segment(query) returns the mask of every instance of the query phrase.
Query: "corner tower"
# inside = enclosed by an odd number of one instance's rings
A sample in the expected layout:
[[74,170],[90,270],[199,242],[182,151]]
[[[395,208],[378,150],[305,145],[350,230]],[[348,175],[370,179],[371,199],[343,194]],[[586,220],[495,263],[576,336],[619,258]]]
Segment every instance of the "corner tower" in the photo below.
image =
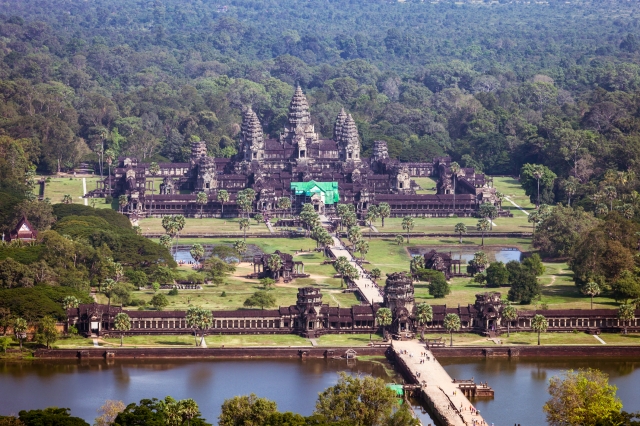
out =
[[241,129],[243,142],[244,154],[244,161],[262,161],[264,158],[264,136],[260,121],[250,106],[245,112],[243,116],[243,120]]

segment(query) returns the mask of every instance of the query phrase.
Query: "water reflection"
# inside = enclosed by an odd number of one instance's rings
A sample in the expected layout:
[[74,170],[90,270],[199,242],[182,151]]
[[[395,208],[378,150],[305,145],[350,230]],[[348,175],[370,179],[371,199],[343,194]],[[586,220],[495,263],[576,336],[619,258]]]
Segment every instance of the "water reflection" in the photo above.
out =
[[452,259],[456,260],[460,260],[463,265],[467,264],[469,260],[473,259],[475,252],[482,250],[486,253],[490,262],[497,261],[505,263],[514,260],[520,262],[521,260],[522,252],[518,249],[514,247],[490,248],[480,249],[482,248],[454,248],[449,246],[445,247],[429,246],[417,246],[408,248],[409,252],[411,256],[423,255],[434,249],[442,252],[451,253]]
[[[84,418],[91,423],[96,416],[96,410],[107,399],[121,400],[126,403],[137,402],[143,398],[164,398],[167,394],[179,399],[194,398],[199,404],[206,419],[215,424],[223,399],[253,393],[276,401],[280,410],[297,412],[307,416],[313,412],[318,393],[337,382],[339,370],[358,375],[370,374],[384,379],[389,382],[402,380],[399,376],[388,377],[383,363],[359,361],[347,364],[345,360],[301,359],[214,360],[116,360],[107,364],[104,360],[86,361],[36,361],[29,363],[0,363],[0,415],[16,413],[20,410],[54,406],[70,407],[74,415]],[[425,425],[434,422],[426,415],[421,415]]]
[[618,387],[618,394],[624,405],[624,410],[634,412],[640,410],[640,399],[637,395],[637,384],[640,379],[640,360],[632,358],[613,358],[582,358],[578,359],[562,358],[485,359],[472,360],[466,359],[440,359],[443,365],[452,378],[467,378],[474,377],[477,382],[487,382],[495,391],[495,399],[478,399],[473,402],[489,423],[493,422],[497,425],[509,425],[519,423],[523,426],[547,424],[541,408],[548,399],[547,386],[550,378],[570,369],[589,368],[597,368],[610,375],[610,382]]

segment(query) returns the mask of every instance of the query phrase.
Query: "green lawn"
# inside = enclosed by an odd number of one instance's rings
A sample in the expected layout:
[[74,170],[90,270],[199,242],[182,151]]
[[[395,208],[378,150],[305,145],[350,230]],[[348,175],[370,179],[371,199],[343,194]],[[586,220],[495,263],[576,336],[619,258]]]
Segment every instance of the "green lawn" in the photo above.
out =
[[[241,237],[243,233],[239,226],[239,218],[224,219],[214,218],[186,218],[186,223],[182,233],[185,234],[210,234],[217,233],[236,234]],[[161,224],[162,218],[146,218],[139,221],[139,224],[142,228],[144,234],[149,233],[156,234],[165,232]],[[270,233],[263,221],[259,223],[251,219],[249,228],[246,233],[254,233],[266,234]]]
[[430,177],[418,177],[412,179],[422,188],[416,192],[419,194],[435,194],[436,192],[437,179]]
[[[342,293],[341,280],[333,277],[335,270],[332,265],[322,265],[325,259],[321,253],[315,251],[296,254],[296,250],[314,248],[316,243],[312,240],[305,238],[288,239],[268,238],[247,239],[247,244],[253,244],[259,247],[266,253],[271,253],[277,250],[294,255],[294,259],[303,261],[305,266],[305,273],[311,274],[309,278],[297,279],[287,284],[281,283],[275,286],[270,292],[276,299],[276,306],[289,306],[296,303],[298,287],[310,286],[319,287],[323,295],[323,302],[333,306],[350,306],[359,303],[354,293]],[[237,266],[236,273],[227,279],[225,283],[219,286],[204,286],[204,290],[181,290],[177,296],[167,296],[170,304],[166,309],[171,310],[186,309],[191,304],[214,310],[227,310],[244,309],[243,303],[254,292],[263,289],[258,281],[245,278],[249,274],[253,272],[253,267],[248,263],[242,263]],[[233,244],[234,239],[205,239],[181,239],[180,243],[189,244],[196,242],[203,244]],[[133,291],[133,297],[149,302],[154,294],[151,290]],[[183,266],[179,270],[186,274],[191,271],[190,266]],[[100,299],[105,301],[104,296],[100,295]],[[160,292],[168,293],[167,289]]]
[[[83,178],[78,177],[74,178],[66,177],[54,177],[44,176],[45,179],[51,179],[48,183],[45,184],[45,190],[44,197],[50,199],[52,204],[59,203],[61,202],[65,194],[72,195],[73,203],[80,204],[84,204],[82,197],[84,195],[83,188]],[[88,177],[86,180],[86,188],[88,192],[96,188],[96,183],[99,179],[99,177]],[[102,205],[106,207],[111,207],[105,204],[103,199],[98,201],[98,205]],[[39,179],[43,176],[38,176],[37,179]]]

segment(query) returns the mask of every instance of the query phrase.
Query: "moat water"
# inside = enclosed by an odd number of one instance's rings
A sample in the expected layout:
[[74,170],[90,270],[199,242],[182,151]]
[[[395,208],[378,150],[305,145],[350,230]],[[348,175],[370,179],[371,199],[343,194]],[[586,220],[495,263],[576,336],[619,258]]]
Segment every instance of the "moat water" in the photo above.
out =
[[428,246],[417,246],[408,248],[409,252],[411,256],[424,255],[432,250],[436,250],[442,252],[451,253],[452,258],[455,260],[460,260],[462,265],[467,265],[468,261],[474,258],[474,254],[479,251],[484,251],[487,255],[490,262],[496,261],[506,263],[513,260],[520,262],[523,253],[518,249],[514,247],[488,248],[483,249],[477,248],[461,248],[450,246],[446,247]]
[[[319,392],[336,383],[339,371],[346,371],[352,374],[372,374],[389,382],[402,380],[396,375],[390,377],[387,373],[389,366],[376,362],[358,361],[349,366],[345,360],[297,359],[253,360],[210,360],[192,361],[147,360],[91,361],[39,361],[24,363],[0,363],[0,415],[14,414],[23,409],[43,408],[49,406],[70,407],[73,415],[81,417],[91,423],[96,416],[96,409],[108,399],[122,400],[126,403],[137,402],[143,398],[164,398],[167,394],[177,398],[194,398],[198,403],[205,418],[215,425],[222,401],[233,396],[253,393],[276,401],[281,411],[292,411],[307,415],[312,413]],[[480,399],[472,401],[488,422],[500,426],[520,425],[537,426],[546,424],[542,406],[548,398],[547,387],[549,378],[571,368],[598,368],[609,374],[611,383],[616,385],[626,411],[640,411],[640,399],[637,388],[640,381],[640,359],[608,358],[596,358],[581,360],[570,360],[558,358],[528,358],[519,360],[499,359],[440,359],[452,378],[467,379],[472,377],[478,382],[485,381],[495,389],[495,397],[491,399]],[[433,422],[414,400],[415,410],[425,426]]]

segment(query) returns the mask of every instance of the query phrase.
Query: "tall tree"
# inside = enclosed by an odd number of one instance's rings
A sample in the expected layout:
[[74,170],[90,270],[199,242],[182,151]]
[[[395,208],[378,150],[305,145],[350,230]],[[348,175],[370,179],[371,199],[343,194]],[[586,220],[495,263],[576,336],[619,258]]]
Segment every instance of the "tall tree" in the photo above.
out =
[[200,244],[196,243],[191,246],[190,250],[190,254],[195,261],[199,264],[200,260],[204,257],[205,252],[204,247]]
[[391,209],[389,204],[385,202],[379,203],[378,210],[379,215],[381,218],[381,226],[384,227],[384,222],[385,218],[389,217],[391,213]]
[[203,216],[203,210],[204,206],[208,203],[208,196],[204,191],[203,193],[202,191],[197,194],[196,199],[196,204],[200,205],[200,217],[202,220]]
[[224,204],[229,201],[230,197],[228,191],[222,189],[217,192],[217,201],[220,202],[221,206],[221,217],[225,216],[224,215]]
[[429,304],[425,303],[421,303],[416,306],[416,319],[418,323],[421,327],[421,336],[424,340],[424,328],[427,323],[433,321],[433,309]]
[[551,399],[545,403],[543,409],[546,414],[547,423],[552,426],[579,425],[595,425],[618,424],[611,422],[622,408],[622,403],[616,395],[617,388],[609,384],[607,374],[598,370],[589,369],[576,371],[572,370],[567,371],[562,376],[555,376],[550,379],[548,389]]
[[376,321],[378,325],[383,328],[383,334],[386,339],[386,327],[392,324],[393,318],[391,310],[388,308],[379,308],[376,314]]
[[19,341],[20,351],[22,351],[23,347],[23,341],[27,336],[28,324],[26,320],[19,317],[14,320],[13,325],[13,330],[17,340]]
[[546,318],[542,315],[540,314],[536,314],[531,321],[531,328],[537,333],[538,337],[538,345],[542,344],[541,343],[540,338],[541,333],[546,331],[548,327],[548,322]]
[[477,222],[476,229],[481,232],[482,238],[481,246],[484,247],[484,240],[485,232],[490,229],[490,224],[488,220],[486,218],[482,218]]
[[123,337],[125,332],[131,330],[131,323],[130,318],[125,312],[120,312],[115,316],[114,321],[114,326],[115,330],[119,331],[120,335],[121,347],[123,346]]
[[47,349],[50,349],[52,343],[53,343],[58,339],[59,335],[56,325],[56,321],[53,317],[49,316],[44,316],[38,323],[36,331],[35,340],[39,343],[45,345]]
[[250,220],[246,218],[240,218],[238,222],[241,231],[242,229],[243,233],[243,241],[246,242],[246,232],[247,230],[250,226]]
[[186,312],[185,317],[187,325],[194,330],[194,334],[196,338],[196,345],[198,345],[197,336],[198,338],[198,330],[201,334],[201,338],[199,344],[201,347],[204,341],[205,333],[213,324],[213,319],[212,312],[208,310],[193,306],[189,306]]
[[581,290],[583,294],[590,296],[591,302],[590,307],[591,305],[591,309],[593,309],[593,299],[594,297],[599,295],[601,291],[599,286],[596,282],[590,281],[584,286],[583,286]]
[[467,233],[467,226],[463,223],[458,223],[455,225],[454,232],[455,232],[459,234],[459,242],[461,245],[462,241],[462,235]]
[[518,313],[516,308],[510,304],[507,304],[503,309],[502,313],[502,317],[507,323],[508,338],[510,335],[510,328],[511,322],[518,318]]
[[450,165],[450,169],[452,176],[451,176],[453,183],[453,209],[455,212],[456,204],[456,188],[457,178],[459,173],[461,169],[460,165],[456,162],[451,162]]
[[446,315],[443,322],[443,326],[446,331],[450,333],[450,346],[452,347],[453,343],[452,336],[454,331],[458,331],[461,327],[461,323],[460,318],[457,314],[451,313]]
[[403,218],[402,223],[402,227],[407,233],[407,243],[409,243],[409,239],[411,230],[413,229],[415,225],[415,220],[411,217],[407,216]]
[[624,334],[627,335],[627,328],[629,321],[635,320],[635,306],[628,304],[624,304],[619,307],[617,315],[619,320],[622,321],[623,325]]

